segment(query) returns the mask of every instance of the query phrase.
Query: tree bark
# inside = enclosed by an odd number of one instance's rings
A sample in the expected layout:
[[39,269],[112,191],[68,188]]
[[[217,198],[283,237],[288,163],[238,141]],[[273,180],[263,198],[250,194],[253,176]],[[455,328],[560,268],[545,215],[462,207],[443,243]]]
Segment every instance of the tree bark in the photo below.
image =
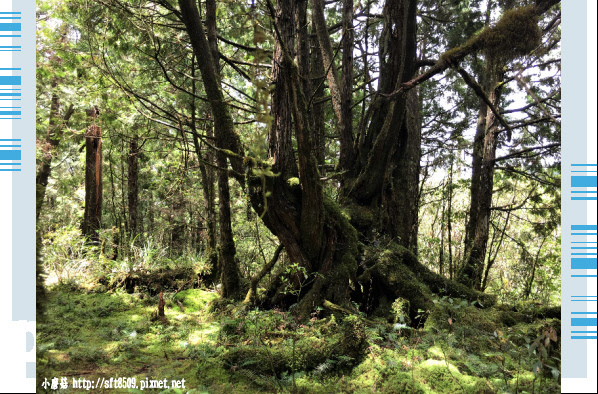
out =
[[[295,37],[296,33],[295,24],[296,5],[294,0],[282,0],[277,3],[275,22],[278,26],[281,37],[276,36],[277,44],[274,51],[274,59],[272,71],[272,78],[274,86],[271,96],[271,109],[270,113],[273,118],[269,133],[268,144],[269,149],[268,156],[274,159],[272,170],[280,175],[283,180],[298,176],[298,171],[294,154],[292,138],[293,132],[291,118],[291,109],[293,105],[291,101],[290,72],[289,68],[284,66],[284,61],[283,45],[289,49],[289,56],[295,57]],[[280,39],[285,41],[282,46]]]

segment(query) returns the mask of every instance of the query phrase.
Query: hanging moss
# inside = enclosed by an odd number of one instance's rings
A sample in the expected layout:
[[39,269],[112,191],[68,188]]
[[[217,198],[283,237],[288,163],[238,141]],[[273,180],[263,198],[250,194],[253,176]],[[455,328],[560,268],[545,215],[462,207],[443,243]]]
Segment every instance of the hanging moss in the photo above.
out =
[[538,25],[538,17],[536,7],[532,5],[511,10],[506,11],[500,20],[493,26],[484,28],[481,32],[470,39],[463,45],[447,51],[441,55],[440,60],[448,63],[449,65],[467,54],[481,49],[491,61],[495,63],[504,63],[516,58],[527,54],[534,49],[541,43],[542,33]]
[[535,48],[541,43],[542,33],[538,25],[538,19],[535,6],[528,6],[506,11],[501,19],[492,27],[484,29],[474,40],[479,41],[487,55],[491,58],[497,60],[507,61],[527,54]]

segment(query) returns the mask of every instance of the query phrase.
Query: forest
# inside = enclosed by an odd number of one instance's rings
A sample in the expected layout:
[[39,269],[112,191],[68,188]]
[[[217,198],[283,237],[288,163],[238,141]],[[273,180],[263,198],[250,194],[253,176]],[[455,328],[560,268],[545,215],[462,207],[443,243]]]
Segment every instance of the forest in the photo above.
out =
[[[560,183],[561,12],[559,0],[37,0],[36,218],[37,222],[37,388],[42,392],[86,392],[72,385],[80,378],[93,382],[92,392],[242,393],[264,392],[315,393],[555,393],[560,392]],[[166,380],[168,385],[149,387],[149,380]]]

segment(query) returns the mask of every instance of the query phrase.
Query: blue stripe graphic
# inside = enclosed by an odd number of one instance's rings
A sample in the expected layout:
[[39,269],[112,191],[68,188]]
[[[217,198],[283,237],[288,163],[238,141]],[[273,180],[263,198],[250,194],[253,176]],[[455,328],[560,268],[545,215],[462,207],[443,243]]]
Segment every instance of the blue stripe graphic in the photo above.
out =
[[21,150],[0,150],[0,160],[21,160]]
[[21,85],[21,76],[0,76],[0,85]]
[[598,230],[598,225],[571,225],[571,230],[582,230],[580,231],[587,230]]
[[21,31],[21,23],[0,23],[0,31]]
[[597,187],[597,176],[572,176],[571,179],[571,187]]
[[572,318],[571,321],[571,325],[574,326],[596,326],[597,324],[597,318]]

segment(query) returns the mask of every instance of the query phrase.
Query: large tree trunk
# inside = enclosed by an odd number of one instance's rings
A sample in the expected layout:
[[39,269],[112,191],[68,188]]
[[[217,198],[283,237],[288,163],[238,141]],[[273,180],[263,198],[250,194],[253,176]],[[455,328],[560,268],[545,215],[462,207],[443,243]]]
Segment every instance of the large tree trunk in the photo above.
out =
[[[206,93],[214,114],[217,147],[226,149],[235,174],[247,174],[247,190],[254,208],[265,224],[280,240],[290,261],[296,264],[296,271],[284,280],[281,275],[275,278],[263,301],[270,306],[289,306],[296,303],[294,310],[303,318],[326,300],[346,308],[352,308],[351,300],[359,301],[368,312],[387,311],[394,298],[403,297],[409,300],[413,315],[419,309],[428,310],[433,307],[432,293],[437,292],[470,300],[480,299],[485,306],[493,304],[493,298],[435,274],[420,264],[412,251],[416,250],[418,178],[419,174],[420,134],[419,107],[415,86],[444,68],[436,67],[424,77],[413,79],[417,68],[415,52],[416,0],[388,0],[384,7],[385,22],[381,40],[379,94],[375,97],[355,146],[356,156],[344,180],[340,204],[325,196],[318,169],[311,126],[316,122],[308,120],[309,103],[304,94],[305,82],[300,76],[305,74],[304,52],[298,51],[298,62],[294,62],[297,3],[289,0],[279,0],[275,8],[266,3],[275,22],[276,45],[273,68],[275,86],[272,93],[273,120],[268,139],[271,168],[257,158],[246,158],[243,169],[239,167],[243,152],[232,126],[232,118],[222,96],[213,65],[204,59],[211,53],[194,1],[179,0],[182,16],[198,61]],[[273,168],[280,176],[266,176]],[[477,49],[467,48],[460,52],[469,53]],[[318,30],[322,29],[321,21],[315,20]],[[324,48],[321,53],[324,57],[331,54]],[[336,77],[328,72],[329,83]],[[405,87],[403,94],[392,94]],[[219,167],[227,165],[219,160]],[[244,177],[236,177],[242,184]]]
[[83,235],[89,238],[92,243],[99,245],[99,231],[101,227],[102,205],[103,200],[102,169],[102,146],[101,127],[95,123],[99,112],[98,107],[94,107],[87,111],[92,120],[92,124],[88,128],[85,137],[86,156],[85,183],[85,208],[82,229]]
[[384,98],[414,76],[416,69],[416,0],[388,0],[385,4],[383,13],[385,17],[383,30],[380,39],[380,74],[378,91],[380,95],[375,98],[362,124],[365,129],[360,131],[360,138],[358,142],[358,158],[353,169],[354,178],[347,180],[344,194],[349,202],[357,207],[352,211],[356,216],[356,223],[360,231],[367,231],[373,229],[397,239],[398,243],[415,252],[417,251],[417,235],[420,158],[421,154],[421,122],[419,118],[419,102],[416,89],[411,90],[395,101]]

